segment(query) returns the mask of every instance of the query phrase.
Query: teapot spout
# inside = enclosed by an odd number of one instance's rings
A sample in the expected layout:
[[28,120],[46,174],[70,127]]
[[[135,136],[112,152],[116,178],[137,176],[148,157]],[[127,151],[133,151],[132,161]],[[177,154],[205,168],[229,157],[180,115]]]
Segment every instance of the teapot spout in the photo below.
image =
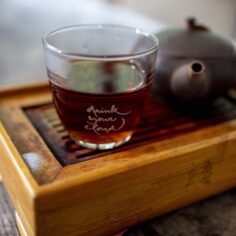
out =
[[200,61],[193,61],[190,63],[181,65],[181,66],[176,69],[172,75],[170,83],[172,92],[181,100],[183,100],[189,102],[196,101],[203,98],[207,93],[209,88],[210,80],[210,75],[208,70],[204,64]]
[[196,77],[203,74],[204,73],[205,67],[203,63],[199,61],[195,61],[191,63],[189,68],[189,72],[192,77]]

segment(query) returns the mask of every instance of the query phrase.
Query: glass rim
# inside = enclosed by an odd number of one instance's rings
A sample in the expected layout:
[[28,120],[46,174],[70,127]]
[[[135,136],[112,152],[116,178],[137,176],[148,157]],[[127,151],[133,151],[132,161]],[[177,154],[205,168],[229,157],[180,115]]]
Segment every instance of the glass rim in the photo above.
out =
[[[55,29],[47,34],[42,38],[43,44],[44,46],[52,52],[58,55],[65,57],[84,59],[91,60],[100,60],[104,61],[108,60],[119,60],[132,59],[144,56],[150,54],[158,49],[159,45],[159,41],[157,37],[152,33],[146,31],[139,28],[121,25],[111,24],[79,24],[75,25],[71,25]],[[138,34],[142,34],[142,35],[152,39],[154,44],[153,46],[147,49],[137,53],[123,54],[96,55],[79,53],[73,53],[64,51],[48,42],[48,38],[53,35],[53,34],[62,32],[66,30],[78,29],[83,28],[90,28],[88,27],[97,28],[114,28],[133,31],[134,33]]]

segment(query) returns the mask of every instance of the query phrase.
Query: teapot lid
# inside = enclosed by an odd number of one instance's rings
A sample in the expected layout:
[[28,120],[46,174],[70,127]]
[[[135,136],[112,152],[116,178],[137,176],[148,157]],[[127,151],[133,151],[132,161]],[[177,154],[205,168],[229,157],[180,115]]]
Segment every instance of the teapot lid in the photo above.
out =
[[159,53],[163,55],[176,56],[176,57],[207,58],[231,57],[234,55],[235,51],[233,43],[229,40],[223,38],[211,32],[206,26],[197,24],[194,18],[188,18],[187,21],[187,28],[183,29],[178,28],[165,30],[157,34],[160,44]]

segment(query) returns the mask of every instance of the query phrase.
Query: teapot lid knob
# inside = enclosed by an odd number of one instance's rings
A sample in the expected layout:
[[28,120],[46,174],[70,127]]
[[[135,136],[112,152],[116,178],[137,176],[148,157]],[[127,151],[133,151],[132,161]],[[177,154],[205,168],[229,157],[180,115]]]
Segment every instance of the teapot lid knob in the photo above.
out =
[[208,31],[209,31],[209,28],[207,26],[197,23],[197,21],[195,17],[188,17],[186,20],[187,25],[188,29],[193,30]]

